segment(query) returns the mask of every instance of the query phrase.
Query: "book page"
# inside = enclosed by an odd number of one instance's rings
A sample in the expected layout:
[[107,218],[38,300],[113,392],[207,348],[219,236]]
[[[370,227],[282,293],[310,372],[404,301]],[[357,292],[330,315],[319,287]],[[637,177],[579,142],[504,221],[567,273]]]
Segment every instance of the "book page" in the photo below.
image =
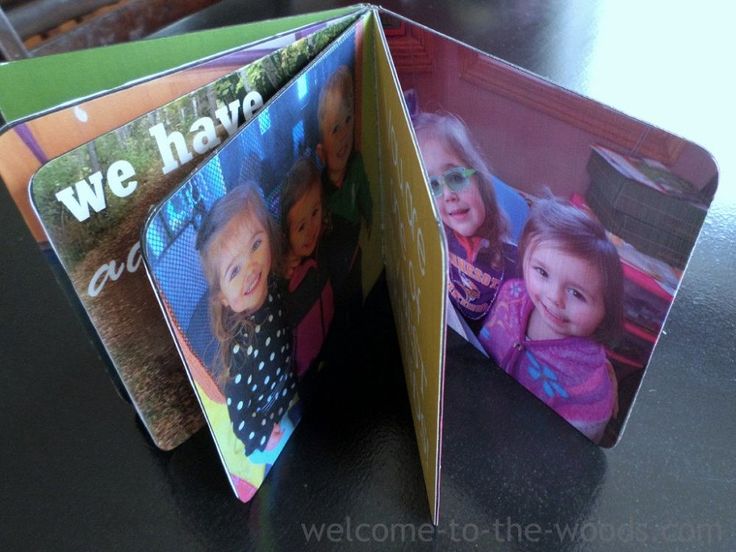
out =
[[716,168],[708,153],[694,144],[569,91],[401,17],[385,15],[385,30],[447,239],[449,257],[447,291],[453,330],[488,356],[487,371],[456,370],[446,376],[449,390],[481,385],[489,398],[468,411],[463,391],[445,397],[444,413],[467,413],[458,425],[493,419],[491,403],[498,403],[498,386],[469,374],[502,370],[528,391],[529,400],[518,407],[531,415],[545,405],[570,425],[547,415],[549,433],[568,431],[608,448],[618,441],[718,182]]
[[385,261],[391,301],[397,328],[419,451],[432,518],[436,523],[439,506],[439,485],[441,421],[441,407],[445,338],[445,314],[446,262],[442,231],[436,209],[430,196],[423,169],[385,38],[376,15],[373,28],[380,137],[380,145]]
[[[151,214],[141,236],[145,264],[235,493],[247,502],[260,486],[297,426],[326,371],[351,369],[350,357],[329,366],[333,348],[343,351],[350,327],[360,320],[365,283],[374,284],[378,268],[365,263],[370,240],[381,240],[373,216],[380,216],[366,166],[376,163],[366,159],[356,138],[356,114],[361,107],[355,103],[364,17],[337,40],[188,177]],[[373,282],[365,280],[365,272],[374,274]]]
[[303,37],[325,27],[328,22],[318,22],[303,28],[279,35],[162,76],[42,114],[9,125],[0,136],[0,150],[4,152],[0,160],[0,178],[9,190],[26,223],[39,243],[46,244],[46,236],[30,204],[27,188],[32,175],[42,164],[177,98],[212,82]]
[[154,442],[161,448],[170,450],[202,425],[201,415],[169,333],[141,266],[139,234],[150,208],[168,194],[206,154],[235,132],[238,126],[251,119],[261,106],[338,35],[349,23],[343,22],[304,38],[165,106],[47,163],[36,173],[31,184],[32,201],[51,243]]

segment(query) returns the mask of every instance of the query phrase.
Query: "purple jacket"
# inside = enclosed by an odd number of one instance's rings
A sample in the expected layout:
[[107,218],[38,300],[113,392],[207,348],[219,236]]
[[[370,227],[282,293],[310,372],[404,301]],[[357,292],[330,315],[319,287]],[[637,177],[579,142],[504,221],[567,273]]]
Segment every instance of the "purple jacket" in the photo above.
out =
[[501,368],[517,380],[536,396],[589,438],[597,443],[614,411],[617,399],[615,387],[609,375],[609,367],[603,346],[588,337],[571,337],[547,340],[529,340],[526,336],[529,319],[534,307],[522,279],[507,280],[501,288],[492,310],[478,337],[484,348]]

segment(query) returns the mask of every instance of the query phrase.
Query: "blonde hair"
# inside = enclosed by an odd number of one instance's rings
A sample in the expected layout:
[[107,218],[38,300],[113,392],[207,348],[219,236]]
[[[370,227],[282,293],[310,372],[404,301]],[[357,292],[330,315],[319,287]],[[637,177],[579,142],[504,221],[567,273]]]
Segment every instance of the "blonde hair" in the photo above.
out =
[[324,135],[323,123],[329,107],[328,103],[328,98],[332,96],[340,97],[349,111],[353,111],[354,105],[354,101],[353,78],[350,70],[347,65],[341,65],[337,69],[330,77],[320,93],[318,105],[318,118],[320,135]]
[[232,358],[231,345],[242,327],[248,336],[253,325],[245,313],[235,313],[220,301],[220,276],[216,260],[216,246],[224,229],[234,218],[246,216],[259,221],[264,228],[269,240],[272,262],[270,271],[277,274],[281,273],[280,258],[281,248],[279,236],[275,223],[267,211],[256,184],[250,181],[235,187],[217,201],[205,216],[198,231],[195,247],[199,253],[200,259],[209,288],[209,313],[213,333],[219,344],[219,349],[216,364],[213,368],[213,377],[222,391],[230,376],[230,366]]
[[500,262],[502,255],[502,243],[507,239],[508,223],[505,215],[498,206],[494,189],[492,173],[479,150],[473,143],[468,129],[464,122],[457,116],[449,113],[435,113],[421,112],[414,117],[412,121],[416,135],[421,141],[421,137],[437,140],[455,153],[457,157],[466,163],[467,167],[475,170],[480,194],[485,207],[486,214],[485,219],[479,229],[479,234],[490,242],[490,246],[496,253],[495,262]]

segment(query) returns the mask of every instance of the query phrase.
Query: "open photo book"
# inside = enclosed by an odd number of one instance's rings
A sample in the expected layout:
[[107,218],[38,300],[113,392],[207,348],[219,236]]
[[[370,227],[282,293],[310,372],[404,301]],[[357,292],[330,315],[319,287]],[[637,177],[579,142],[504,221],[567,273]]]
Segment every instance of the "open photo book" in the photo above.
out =
[[[0,175],[37,240],[88,318],[114,377],[158,448],[171,450],[207,423],[233,492],[244,502],[251,499],[288,445],[322,380],[336,370],[350,370],[351,346],[367,294],[386,275],[431,515],[438,522],[444,411],[462,407],[480,424],[490,424],[483,403],[461,404],[463,394],[444,395],[447,332],[461,336],[481,370],[502,372],[566,422],[549,426],[549,431],[576,434],[581,447],[617,444],[717,185],[717,169],[709,154],[697,145],[583,97],[386,10],[371,6],[357,7],[268,22],[275,36],[255,36],[218,54],[209,51],[121,82],[100,83],[100,94],[59,98],[10,122],[1,135]],[[22,111],[12,100],[0,98],[2,113]]]

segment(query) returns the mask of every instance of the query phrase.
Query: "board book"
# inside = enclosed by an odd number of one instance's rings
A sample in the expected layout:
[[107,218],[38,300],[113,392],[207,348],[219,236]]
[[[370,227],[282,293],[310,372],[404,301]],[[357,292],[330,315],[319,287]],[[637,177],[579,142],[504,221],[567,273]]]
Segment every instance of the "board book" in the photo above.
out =
[[[338,18],[333,25],[320,23],[262,41],[193,67],[10,125],[0,139],[9,155],[0,162],[0,173],[25,219],[42,245],[50,242],[108,355],[113,368],[157,446],[169,450],[181,443],[202,425],[202,418],[153,297],[141,301],[141,294],[151,293],[141,266],[138,242],[139,227],[152,204],[169,190],[176,175],[166,175],[153,165],[157,156],[157,138],[149,133],[142,137],[140,130],[148,127],[188,130],[192,125],[218,121],[222,137],[252,116],[253,112],[348,23]],[[144,193],[123,201],[134,189],[123,190],[110,181],[126,162],[142,166],[145,173],[137,180]],[[31,198],[46,225],[44,233],[30,207]],[[38,167],[32,199],[28,193],[28,179]],[[68,179],[71,185],[66,192],[57,190],[56,183]],[[106,167],[108,156],[126,158]],[[88,180],[79,180],[89,168],[95,168]],[[218,109],[215,102],[225,103],[226,108]],[[99,135],[90,145],[84,142]],[[108,192],[102,192],[103,178]],[[152,113],[146,110],[159,105]]]
[[[141,367],[141,379],[169,371],[177,380],[163,384],[149,407],[156,412],[167,394],[203,412],[233,490],[244,501],[253,497],[309,406],[310,391],[330,369],[337,353],[350,355],[346,344],[367,294],[383,273],[387,280],[432,520],[439,516],[442,438],[443,390],[447,334],[452,331],[483,354],[483,369],[502,371],[569,423],[560,427],[579,436],[580,447],[617,443],[682,275],[683,261],[674,266],[654,249],[642,252],[615,232],[616,209],[606,204],[598,173],[587,170],[600,150],[653,165],[673,181],[688,183],[688,192],[675,198],[707,210],[718,178],[710,154],[688,141],[634,119],[381,8],[357,5],[323,28],[201,88],[151,111],[146,106],[124,126],[110,126],[39,167],[30,182],[30,197],[48,238],[111,357]],[[198,425],[174,418],[169,424],[173,447]],[[116,289],[116,303],[99,301]]]

